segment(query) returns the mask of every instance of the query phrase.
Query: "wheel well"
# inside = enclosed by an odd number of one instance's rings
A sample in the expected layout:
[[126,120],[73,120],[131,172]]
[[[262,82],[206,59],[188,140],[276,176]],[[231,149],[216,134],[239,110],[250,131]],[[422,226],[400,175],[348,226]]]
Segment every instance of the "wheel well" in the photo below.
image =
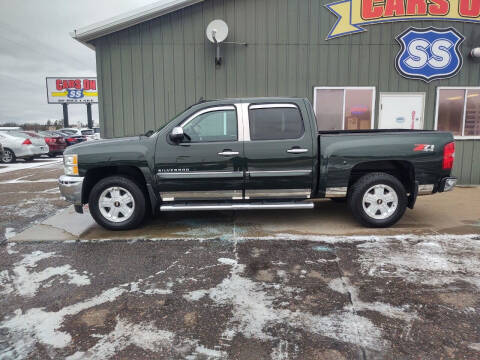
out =
[[117,175],[123,175],[128,177],[135,181],[140,187],[144,193],[147,202],[149,207],[151,206],[149,194],[147,188],[146,181],[144,176],[139,168],[132,166],[112,166],[108,167],[104,167],[92,169],[87,172],[83,185],[82,194],[82,203],[88,203],[89,196],[91,191],[95,184],[102,179],[110,176]]
[[367,173],[376,172],[383,172],[392,175],[401,181],[404,186],[407,193],[411,193],[413,191],[415,184],[415,170],[413,165],[407,161],[372,161],[358,164],[352,169],[349,180],[349,188],[359,179]]

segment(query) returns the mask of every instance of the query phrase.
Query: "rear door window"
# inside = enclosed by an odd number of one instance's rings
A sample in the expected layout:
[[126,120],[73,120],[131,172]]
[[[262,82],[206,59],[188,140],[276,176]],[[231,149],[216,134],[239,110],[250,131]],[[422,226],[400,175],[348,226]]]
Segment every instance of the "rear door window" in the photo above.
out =
[[293,105],[285,105],[285,108],[280,105],[252,105],[249,110],[250,139],[254,141],[265,140],[274,140],[297,139],[302,137],[305,131],[302,117],[299,108]]

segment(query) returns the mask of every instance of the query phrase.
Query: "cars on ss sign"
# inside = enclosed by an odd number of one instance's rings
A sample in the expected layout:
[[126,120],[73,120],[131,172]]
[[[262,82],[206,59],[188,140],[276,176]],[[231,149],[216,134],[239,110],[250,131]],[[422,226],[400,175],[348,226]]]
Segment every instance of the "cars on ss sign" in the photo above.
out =
[[31,161],[35,158],[48,153],[49,151],[48,147],[44,139],[39,136],[32,136],[27,133],[19,131],[7,131],[9,132],[0,131],[0,141],[4,148],[2,159],[2,163],[12,163],[19,159],[23,159],[27,161]]

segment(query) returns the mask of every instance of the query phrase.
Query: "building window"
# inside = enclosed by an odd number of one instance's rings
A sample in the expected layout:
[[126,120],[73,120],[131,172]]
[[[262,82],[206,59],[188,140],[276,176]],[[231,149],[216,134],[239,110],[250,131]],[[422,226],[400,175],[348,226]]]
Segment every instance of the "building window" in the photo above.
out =
[[375,87],[316,87],[314,90],[314,106],[319,130],[349,130],[372,129],[374,125],[375,91]]
[[442,131],[447,131],[451,132],[457,137],[480,137],[480,88],[438,88],[437,99],[436,129]]

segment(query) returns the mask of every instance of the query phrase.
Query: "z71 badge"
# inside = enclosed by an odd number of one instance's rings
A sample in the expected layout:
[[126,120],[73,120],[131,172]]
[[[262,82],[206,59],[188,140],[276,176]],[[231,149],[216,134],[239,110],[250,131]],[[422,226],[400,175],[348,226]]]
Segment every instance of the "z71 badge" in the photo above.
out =
[[435,148],[435,145],[423,144],[416,144],[413,151],[416,152],[434,152]]
[[410,28],[406,31],[398,36],[397,39],[401,46],[401,50],[397,56],[395,64],[397,70],[402,76],[412,79],[420,79],[426,82],[431,82],[432,80],[449,78],[455,76],[461,68],[463,63],[463,59],[459,50],[460,44],[464,41],[464,37],[453,28],[439,29],[430,27],[424,29]]

